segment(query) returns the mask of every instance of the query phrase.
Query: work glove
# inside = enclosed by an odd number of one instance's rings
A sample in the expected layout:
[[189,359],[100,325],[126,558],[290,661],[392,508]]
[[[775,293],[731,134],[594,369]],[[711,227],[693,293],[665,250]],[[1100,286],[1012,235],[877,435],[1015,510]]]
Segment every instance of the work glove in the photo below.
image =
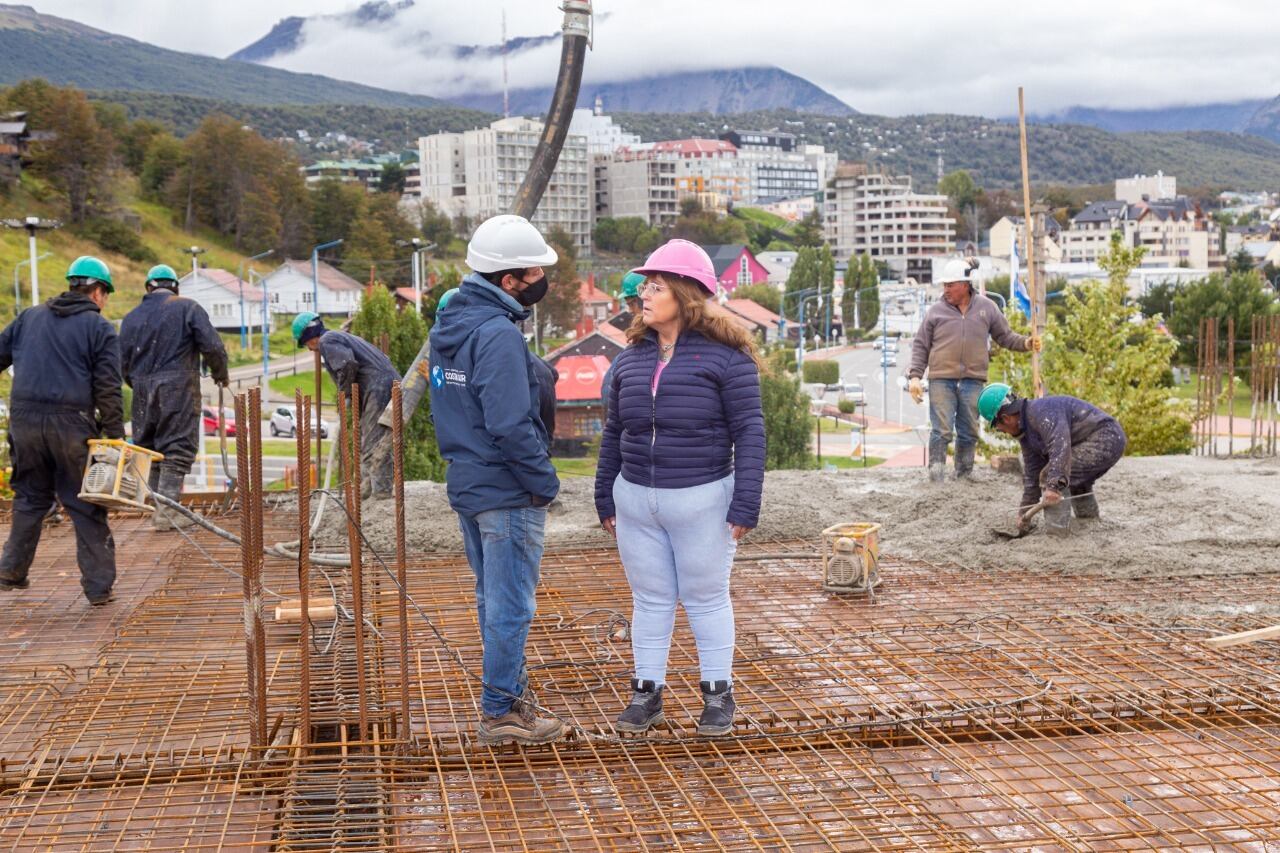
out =
[[1043,347],[1043,339],[1039,336],[1034,334],[1028,337],[1028,351],[1037,352],[1041,352]]
[[923,385],[920,378],[913,378],[909,380],[908,391],[911,397],[916,404],[920,404],[923,402],[924,390]]
[[1018,514],[1018,531],[1024,533],[1030,531],[1033,525],[1033,516],[1030,515],[1020,510]]

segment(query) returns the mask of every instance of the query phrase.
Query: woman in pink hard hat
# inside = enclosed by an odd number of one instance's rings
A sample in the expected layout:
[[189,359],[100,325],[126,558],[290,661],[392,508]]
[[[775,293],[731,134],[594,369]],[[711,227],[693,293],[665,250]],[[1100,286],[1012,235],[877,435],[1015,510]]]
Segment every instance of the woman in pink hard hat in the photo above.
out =
[[611,401],[603,437],[595,487],[596,505],[603,527],[614,535],[633,595],[632,641],[635,664],[632,700],[615,725],[620,731],[641,732],[663,721],[662,696],[677,601],[684,605],[698,650],[704,708],[697,724],[699,734],[722,735],[731,730],[735,707],[732,691],[732,658],[736,636],[728,583],[737,541],[758,523],[766,447],[757,357],[751,339],[712,299],[717,283],[711,259],[698,245],[677,238],[656,249],[636,272],[646,277],[639,291],[643,307],[628,331],[629,347],[615,359],[609,392]]

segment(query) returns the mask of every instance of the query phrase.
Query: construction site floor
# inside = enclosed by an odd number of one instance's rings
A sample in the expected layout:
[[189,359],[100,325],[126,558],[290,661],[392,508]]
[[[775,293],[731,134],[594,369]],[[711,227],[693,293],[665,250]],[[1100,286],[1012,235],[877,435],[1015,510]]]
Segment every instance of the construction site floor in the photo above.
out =
[[[71,525],[47,528],[27,590],[0,594],[0,849],[29,851],[380,850],[1018,850],[1280,850],[1280,645],[1269,642],[1212,650],[1205,637],[1267,625],[1253,605],[1274,599],[1276,575],[1263,572],[1133,578],[965,569],[885,558],[875,596],[824,593],[816,541],[749,541],[734,568],[736,729],[728,739],[700,738],[693,732],[700,705],[696,651],[681,614],[671,652],[666,725],[646,735],[618,738],[610,725],[629,697],[629,591],[615,551],[597,544],[553,544],[544,560],[528,660],[538,702],[578,727],[566,741],[532,749],[477,744],[480,652],[470,571],[459,554],[408,555],[409,618],[401,626],[395,585],[374,555],[365,555],[365,665],[358,667],[351,619],[313,625],[306,692],[300,686],[299,626],[266,619],[267,749],[251,747],[240,549],[209,534],[156,533],[139,517],[113,520],[119,565],[116,602],[91,609],[80,593]],[[296,563],[267,559],[265,610],[299,594]],[[344,613],[353,597],[348,572],[313,568],[312,596],[335,597]],[[266,514],[267,542],[289,538],[298,521],[287,509]],[[409,672],[399,670],[400,628],[408,629]],[[298,749],[303,701],[314,748]]]

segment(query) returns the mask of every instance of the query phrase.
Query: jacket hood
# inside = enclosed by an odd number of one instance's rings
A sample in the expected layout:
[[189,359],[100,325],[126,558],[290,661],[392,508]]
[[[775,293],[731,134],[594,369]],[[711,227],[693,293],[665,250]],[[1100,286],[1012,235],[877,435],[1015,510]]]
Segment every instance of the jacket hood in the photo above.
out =
[[437,315],[437,322],[430,333],[437,350],[448,357],[453,357],[473,331],[482,324],[495,317],[505,317],[514,322],[523,321],[532,314],[502,290],[473,273],[464,279],[457,294],[450,300],[447,310]]
[[61,317],[66,317],[90,311],[100,313],[100,307],[86,295],[70,291],[66,291],[51,299],[47,304],[55,315]]

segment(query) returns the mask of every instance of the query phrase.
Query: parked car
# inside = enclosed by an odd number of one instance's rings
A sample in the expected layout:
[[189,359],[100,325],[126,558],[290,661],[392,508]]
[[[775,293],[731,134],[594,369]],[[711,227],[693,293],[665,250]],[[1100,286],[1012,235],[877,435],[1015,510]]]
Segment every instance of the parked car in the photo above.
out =
[[897,351],[887,350],[882,353],[880,364],[881,367],[897,367]]
[[877,350],[884,350],[898,352],[899,346],[897,338],[890,338],[880,337],[873,343],[873,348]]
[[[218,417],[215,409],[205,407],[202,411],[202,422],[204,435],[218,435]],[[233,438],[236,434],[236,427],[233,410],[224,408],[224,414],[226,426],[226,435]]]
[[851,401],[858,405],[864,405],[866,401],[865,395],[865,391],[862,385],[858,383],[845,383],[842,387],[841,392],[843,399]]
[[[296,433],[296,414],[293,406],[280,406],[273,410],[268,427],[272,436],[286,436],[293,437]],[[322,420],[320,430],[320,437],[326,440],[329,436],[329,426],[327,422]]]

